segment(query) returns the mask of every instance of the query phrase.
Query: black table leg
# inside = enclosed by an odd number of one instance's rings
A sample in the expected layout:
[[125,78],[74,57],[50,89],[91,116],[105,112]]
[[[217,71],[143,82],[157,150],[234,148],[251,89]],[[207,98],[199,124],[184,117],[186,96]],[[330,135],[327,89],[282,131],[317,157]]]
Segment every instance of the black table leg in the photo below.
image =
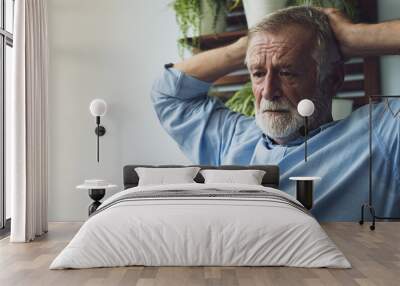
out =
[[105,189],[89,189],[89,197],[95,201],[89,206],[88,210],[89,216],[98,208],[101,204],[100,200],[104,197],[105,193]]
[[298,201],[300,201],[309,211],[313,206],[313,181],[311,180],[297,180],[296,197]]

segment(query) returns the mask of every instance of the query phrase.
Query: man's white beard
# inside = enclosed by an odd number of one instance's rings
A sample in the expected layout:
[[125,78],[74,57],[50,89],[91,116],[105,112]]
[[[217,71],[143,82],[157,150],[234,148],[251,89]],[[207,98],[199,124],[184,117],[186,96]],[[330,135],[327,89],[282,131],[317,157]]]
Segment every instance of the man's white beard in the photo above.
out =
[[[283,97],[283,98],[278,101],[271,101],[261,98],[259,110],[256,105],[256,114],[255,116],[257,124],[264,134],[268,136],[273,139],[282,139],[289,138],[293,137],[296,132],[302,127],[304,123],[304,119],[298,114],[297,109],[293,108],[290,104],[287,99]],[[287,110],[288,112],[279,113],[263,112],[266,110]]]

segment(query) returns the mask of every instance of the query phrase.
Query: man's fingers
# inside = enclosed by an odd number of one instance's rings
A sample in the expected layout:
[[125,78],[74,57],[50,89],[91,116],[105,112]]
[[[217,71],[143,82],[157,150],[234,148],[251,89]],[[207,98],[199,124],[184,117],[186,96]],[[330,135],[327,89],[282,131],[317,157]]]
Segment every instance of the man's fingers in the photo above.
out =
[[337,22],[345,22],[347,23],[352,21],[340,10],[335,8],[317,8],[326,15],[327,15],[330,21]]
[[334,13],[339,12],[340,14],[340,10],[337,10],[339,9],[328,7],[330,8],[318,7],[317,8],[317,9],[325,13],[326,14]]
[[351,35],[352,27],[355,25],[351,21],[341,10],[334,8],[319,8],[319,10],[325,14],[328,18],[331,27],[339,44],[342,55],[344,59],[348,58],[352,53],[352,48],[353,44]]

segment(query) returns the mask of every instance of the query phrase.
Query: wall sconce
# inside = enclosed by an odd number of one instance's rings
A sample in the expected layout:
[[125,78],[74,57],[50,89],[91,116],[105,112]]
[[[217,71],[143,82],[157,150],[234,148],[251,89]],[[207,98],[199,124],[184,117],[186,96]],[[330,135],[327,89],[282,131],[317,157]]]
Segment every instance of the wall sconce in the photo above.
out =
[[297,109],[299,114],[304,117],[304,126],[305,146],[305,162],[307,162],[307,149],[308,129],[308,117],[312,115],[314,112],[314,105],[312,101],[308,99],[302,99],[298,104]]
[[97,126],[95,129],[95,133],[97,136],[97,162],[99,162],[99,136],[103,136],[106,132],[106,129],[102,126],[100,124],[100,117],[104,116],[106,113],[107,109],[107,105],[105,101],[101,99],[95,99],[91,101],[89,109],[90,109],[91,114],[95,117],[96,117],[96,122]]

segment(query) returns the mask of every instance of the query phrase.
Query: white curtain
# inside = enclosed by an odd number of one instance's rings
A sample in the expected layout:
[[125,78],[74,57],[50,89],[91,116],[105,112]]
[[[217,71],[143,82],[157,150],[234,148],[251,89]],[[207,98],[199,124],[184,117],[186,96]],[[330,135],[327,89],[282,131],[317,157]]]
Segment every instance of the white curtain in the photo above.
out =
[[14,55],[13,90],[10,100],[10,112],[7,112],[9,131],[5,136],[10,136],[10,146],[6,146],[10,152],[9,161],[10,172],[11,204],[11,231],[10,242],[26,242],[30,241],[46,232],[48,228],[47,215],[47,175],[48,171],[47,152],[48,147],[47,130],[48,63],[47,32],[47,21],[46,0],[15,0],[14,35],[14,45],[13,49]]

